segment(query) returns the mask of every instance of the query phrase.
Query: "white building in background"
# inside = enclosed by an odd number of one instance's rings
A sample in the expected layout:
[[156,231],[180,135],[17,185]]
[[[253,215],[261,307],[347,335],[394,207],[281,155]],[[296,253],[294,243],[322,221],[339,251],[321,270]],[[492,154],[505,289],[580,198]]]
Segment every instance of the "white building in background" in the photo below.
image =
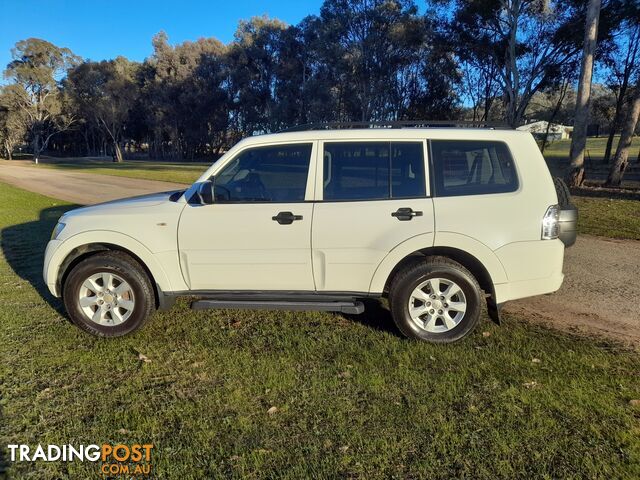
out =
[[[573,126],[570,126],[552,123],[549,128],[549,133],[546,141],[552,141],[570,139],[573,131]],[[517,130],[530,132],[536,139],[542,139],[547,129],[549,122],[545,121],[536,121],[516,128]]]

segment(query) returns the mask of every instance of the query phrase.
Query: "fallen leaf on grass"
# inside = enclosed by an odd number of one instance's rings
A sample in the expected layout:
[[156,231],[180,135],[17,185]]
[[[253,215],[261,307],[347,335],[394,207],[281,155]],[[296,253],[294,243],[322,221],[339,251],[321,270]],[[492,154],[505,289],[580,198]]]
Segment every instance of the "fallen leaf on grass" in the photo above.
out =
[[491,336],[491,332],[487,331],[483,331],[485,332],[482,332],[483,337],[489,337]]
[[138,360],[145,363],[150,363],[151,361],[147,356],[140,352],[138,354]]
[[533,362],[531,363],[537,363],[535,364],[541,363],[541,360],[537,358],[533,358],[531,361]]
[[275,414],[278,410],[279,409],[275,406],[271,406],[267,411],[267,414],[271,415]]
[[122,428],[118,430],[118,434],[119,433],[123,435],[126,435],[130,433],[131,433],[131,432],[124,428]]
[[640,399],[633,399],[629,400],[629,405],[633,407],[640,407]]

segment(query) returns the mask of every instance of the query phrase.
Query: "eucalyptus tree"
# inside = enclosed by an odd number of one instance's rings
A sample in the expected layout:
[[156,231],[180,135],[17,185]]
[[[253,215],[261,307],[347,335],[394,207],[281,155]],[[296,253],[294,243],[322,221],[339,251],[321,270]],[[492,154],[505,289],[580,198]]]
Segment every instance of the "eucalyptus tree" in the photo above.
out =
[[513,126],[519,125],[532,98],[539,91],[550,85],[561,76],[563,67],[574,59],[581,46],[581,33],[584,23],[584,3],[578,0],[432,0],[428,4],[432,13],[448,26],[447,44],[458,58],[471,62],[493,72],[499,84],[499,90],[504,106],[504,121]]
[[12,103],[14,98],[11,94],[6,92],[4,88],[0,88],[0,152],[4,151],[7,159],[12,160],[12,155],[15,147],[24,141],[26,134],[26,127],[27,123],[23,112]]
[[[635,78],[640,76],[640,14],[633,15],[631,11],[634,4],[630,3],[627,7],[629,14],[624,16],[613,36],[612,47],[602,59],[601,65],[603,70],[602,74],[605,78],[605,84],[613,93],[615,97],[614,111],[612,115],[607,142],[603,159],[603,163],[608,164],[611,157],[614,137],[619,131],[623,120],[625,107],[628,102],[628,94]],[[636,9],[640,12],[640,2],[636,1]]]
[[593,67],[598,37],[598,27],[602,0],[589,0],[587,9],[585,25],[582,58],[576,103],[576,109],[574,121],[574,127],[570,150],[570,164],[568,172],[568,184],[572,186],[581,186],[585,178],[584,163],[591,98],[591,87],[593,72]]
[[20,111],[24,120],[24,127],[31,140],[34,159],[37,164],[40,155],[54,135],[69,128],[75,119],[63,112],[63,98],[59,81],[68,68],[79,62],[79,58],[67,48],[58,47],[47,41],[35,38],[18,41],[12,51],[12,60],[8,65],[3,75],[12,82],[5,89],[5,94],[10,97],[8,101],[13,108]]
[[629,159],[630,149],[635,131],[640,117],[640,78],[636,84],[634,90],[626,116],[623,123],[621,134],[606,183],[607,186],[620,186],[622,180],[629,163]]
[[158,156],[168,156],[179,159],[187,157],[191,158],[200,153],[207,153],[215,143],[220,143],[220,132],[226,132],[228,121],[225,114],[228,110],[227,88],[228,78],[224,61],[226,47],[215,38],[203,38],[193,42],[186,42],[173,46],[169,44],[167,36],[163,31],[153,37],[154,54],[146,60],[141,74],[142,92],[142,104],[150,133],[150,152]]
[[334,109],[334,115],[336,120],[378,120],[402,118],[419,115],[433,115],[428,107],[432,104],[439,115],[446,115],[445,110],[451,106],[445,102],[454,97],[448,75],[455,69],[448,69],[448,58],[433,48],[434,27],[429,18],[419,15],[415,3],[411,0],[326,0],[321,8],[319,17],[315,21],[308,19],[306,23],[314,29],[315,37],[309,46],[314,52],[316,73],[330,93]]
[[140,94],[136,78],[139,65],[120,56],[113,60],[97,62],[85,62],[70,70],[64,83],[66,92],[70,99],[77,114],[100,130],[112,145],[113,157],[116,162],[123,162],[122,147],[123,137],[131,110]]
[[263,16],[254,17],[247,21],[241,21],[235,33],[233,42],[229,47],[227,58],[230,74],[230,85],[233,102],[232,114],[235,128],[247,134],[271,131],[283,126],[278,115],[278,94],[279,80],[282,80],[279,65],[284,61],[282,45],[285,34],[289,27],[281,21]]

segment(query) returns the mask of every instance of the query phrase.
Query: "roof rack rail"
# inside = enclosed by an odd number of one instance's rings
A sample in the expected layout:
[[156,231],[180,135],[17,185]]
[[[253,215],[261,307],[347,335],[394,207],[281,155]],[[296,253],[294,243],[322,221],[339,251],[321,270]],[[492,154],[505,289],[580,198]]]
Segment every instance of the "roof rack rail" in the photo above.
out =
[[501,129],[514,129],[505,123],[497,122],[458,120],[415,120],[413,121],[369,121],[347,122],[324,122],[303,124],[280,130],[276,133],[295,132],[313,130],[354,129],[374,129],[379,128],[383,129],[406,128],[461,128],[459,127],[472,128]]

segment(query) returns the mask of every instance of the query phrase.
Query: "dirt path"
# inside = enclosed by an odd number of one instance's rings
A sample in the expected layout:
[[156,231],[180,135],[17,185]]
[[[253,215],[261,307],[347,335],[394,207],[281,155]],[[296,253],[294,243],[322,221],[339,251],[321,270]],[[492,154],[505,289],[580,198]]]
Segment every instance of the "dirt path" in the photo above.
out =
[[[545,323],[560,329],[609,338],[640,347],[640,241],[618,240],[581,235],[573,247],[566,251],[564,272],[565,280],[561,289],[553,294],[510,302],[505,307],[506,312],[522,313],[534,321]],[[70,172],[14,164],[0,160],[0,180],[28,190],[80,204],[96,203],[141,194],[180,188],[180,184],[86,173]]]
[[637,347],[640,346],[640,242],[632,240],[620,240],[583,235],[579,235],[575,245],[566,250],[564,267],[565,279],[561,289],[553,294],[509,302],[505,307],[505,311],[523,313],[535,320],[563,329],[598,336],[605,336]]
[[49,168],[41,168],[33,164],[22,162],[16,162],[0,161],[0,180],[18,187],[70,202],[81,204],[93,204],[138,195],[184,188],[183,184],[106,175],[66,171]]

